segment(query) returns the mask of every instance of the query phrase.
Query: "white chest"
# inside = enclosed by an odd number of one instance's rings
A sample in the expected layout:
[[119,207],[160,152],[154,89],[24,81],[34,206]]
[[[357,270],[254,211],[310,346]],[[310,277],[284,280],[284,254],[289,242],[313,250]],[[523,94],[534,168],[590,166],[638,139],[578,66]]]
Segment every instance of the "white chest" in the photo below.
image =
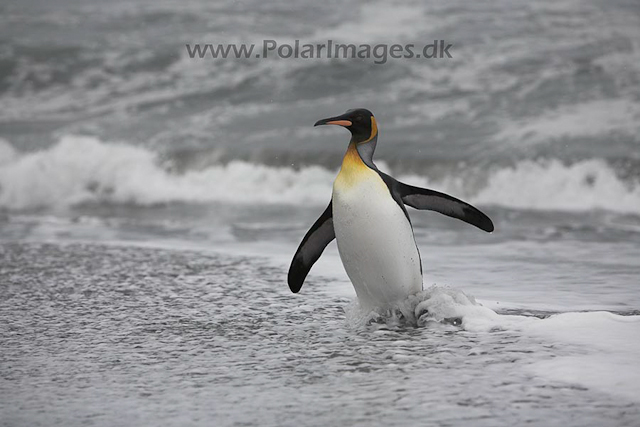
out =
[[415,242],[411,226],[403,211],[392,197],[385,183],[375,171],[367,168],[359,170],[357,174],[341,172],[334,183],[333,194],[333,221],[339,252],[346,271],[353,284],[360,301],[368,306],[384,306],[390,304],[422,289],[422,278],[419,255]]

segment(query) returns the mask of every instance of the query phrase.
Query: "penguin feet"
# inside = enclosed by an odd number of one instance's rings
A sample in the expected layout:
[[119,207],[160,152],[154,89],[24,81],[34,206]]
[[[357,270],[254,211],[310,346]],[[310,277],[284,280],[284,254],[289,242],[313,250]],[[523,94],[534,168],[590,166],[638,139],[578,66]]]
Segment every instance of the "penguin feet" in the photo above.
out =
[[406,318],[404,314],[400,309],[396,308],[393,310],[392,317],[393,319],[397,319],[397,322],[401,325],[405,323],[407,319]]
[[398,308],[389,308],[387,309],[375,309],[368,314],[365,322],[367,326],[376,325],[385,325],[395,327],[409,325],[415,325],[415,319],[412,319],[413,313],[406,313]]
[[[415,313],[417,321],[418,326],[424,326],[430,321],[438,321],[437,317],[430,313],[428,309],[423,304],[419,304],[415,309]],[[454,326],[462,326],[463,321],[462,317],[447,317],[440,320],[440,322],[444,324],[448,324]]]
[[417,313],[416,312],[416,316],[417,322],[416,320],[417,326],[421,327],[426,325],[432,318],[428,310],[424,310]]
[[384,318],[381,314],[374,310],[368,316],[365,322],[367,326],[385,324],[386,322]]
[[428,305],[428,301],[423,301],[416,306],[414,311],[415,317],[417,321],[418,326],[425,326],[432,317],[431,313],[429,312]]

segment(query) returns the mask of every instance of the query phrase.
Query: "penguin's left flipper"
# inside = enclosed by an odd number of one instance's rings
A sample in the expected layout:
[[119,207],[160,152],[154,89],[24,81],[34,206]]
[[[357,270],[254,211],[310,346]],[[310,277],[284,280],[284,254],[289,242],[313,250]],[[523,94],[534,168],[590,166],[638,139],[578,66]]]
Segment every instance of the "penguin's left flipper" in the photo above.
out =
[[301,288],[308,273],[313,265],[319,258],[326,247],[335,237],[332,212],[332,201],[328,206],[321,216],[316,221],[304,237],[295,254],[288,273],[288,282],[290,289],[293,293],[297,293]]
[[446,194],[431,190],[405,184],[385,174],[380,173],[392,192],[396,192],[400,197],[404,204],[420,210],[431,210],[466,222],[488,232],[494,231],[494,226],[490,218],[478,209],[467,203]]

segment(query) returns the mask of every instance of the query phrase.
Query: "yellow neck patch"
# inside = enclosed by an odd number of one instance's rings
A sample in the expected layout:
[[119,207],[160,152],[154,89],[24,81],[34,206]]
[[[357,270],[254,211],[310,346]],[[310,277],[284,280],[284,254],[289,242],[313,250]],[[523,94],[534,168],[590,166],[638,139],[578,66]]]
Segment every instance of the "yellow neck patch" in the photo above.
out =
[[345,187],[349,187],[362,178],[373,171],[363,162],[357,150],[355,143],[351,143],[343,159],[341,169],[337,177],[334,185],[344,188]]
[[343,159],[341,169],[334,183],[334,190],[343,190],[348,188],[357,182],[368,177],[372,174],[379,178],[376,172],[375,172],[364,163],[357,150],[357,145],[367,143],[377,136],[378,132],[376,121],[372,115],[371,120],[371,135],[367,140],[356,143],[354,142],[350,143]]

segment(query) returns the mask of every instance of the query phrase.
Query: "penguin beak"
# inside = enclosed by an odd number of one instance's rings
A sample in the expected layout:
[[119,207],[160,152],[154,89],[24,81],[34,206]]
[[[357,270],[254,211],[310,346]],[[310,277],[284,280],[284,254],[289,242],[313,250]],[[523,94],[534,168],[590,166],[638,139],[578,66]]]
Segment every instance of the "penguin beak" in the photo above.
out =
[[344,116],[338,116],[334,117],[320,120],[315,123],[314,126],[327,125],[338,125],[346,127],[348,127],[352,125],[351,121],[344,118]]

